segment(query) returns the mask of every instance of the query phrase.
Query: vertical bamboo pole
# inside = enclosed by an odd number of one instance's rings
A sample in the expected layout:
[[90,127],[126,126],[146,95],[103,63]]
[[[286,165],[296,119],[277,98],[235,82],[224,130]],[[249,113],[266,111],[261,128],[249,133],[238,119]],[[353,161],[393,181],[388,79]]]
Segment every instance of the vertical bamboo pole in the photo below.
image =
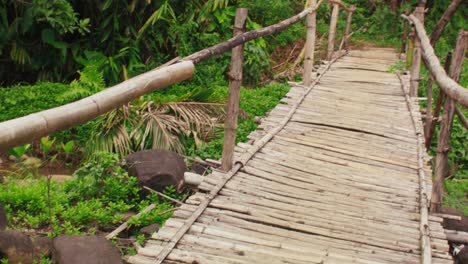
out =
[[[439,95],[438,95],[435,107],[433,116],[431,120],[429,129],[426,135],[425,144],[426,142],[426,149],[429,149],[431,144],[432,140],[438,120],[443,101],[445,95],[442,89],[439,89]],[[452,58],[452,53],[453,52],[449,51],[446,56],[445,64],[444,66],[445,72],[449,72]]]
[[425,137],[427,137],[429,133],[433,120],[432,106],[433,100],[433,96],[432,75],[430,75],[429,78],[427,86],[427,94],[426,109],[426,113],[424,133]]
[[356,6],[351,4],[349,9],[351,10],[348,14],[347,23],[345,33],[343,39],[343,48],[346,49],[347,49],[348,39],[348,37],[351,32],[352,18],[353,14],[356,9]]
[[[421,44],[419,39],[415,33],[414,35],[413,46],[413,56],[412,63],[410,71],[411,76],[410,83],[410,96],[413,97],[417,97],[418,95],[419,81],[420,77],[421,55]],[[416,7],[415,14],[416,18],[418,18],[423,24],[424,22],[424,7]]]
[[337,22],[339,11],[339,6],[340,0],[331,0],[330,2],[333,6],[331,18],[329,33],[328,44],[327,60],[329,61],[332,59],[334,50],[334,45],[336,29]]
[[[448,153],[449,155],[450,145],[451,131],[453,120],[455,104],[455,101],[448,96],[446,96],[446,100],[444,106],[444,113],[442,119],[438,143],[436,160],[435,173],[431,203],[431,212],[440,212],[443,192],[444,192],[444,183],[445,177],[449,175]],[[450,75],[452,79],[458,82],[461,72],[468,43],[468,31],[460,31],[453,57]]]
[[[407,20],[405,19],[404,18],[403,27],[402,40],[401,53],[407,53],[407,49],[408,31],[408,26],[409,24]],[[405,15],[409,16],[409,10],[406,10],[405,13]],[[409,68],[409,67],[410,66],[406,67]]]
[[[305,51],[304,70],[303,74],[304,86],[310,86],[312,77],[311,75],[312,73],[314,61],[315,44],[316,34],[316,10],[307,15],[306,20],[307,30],[306,47]],[[317,0],[308,0],[308,8],[315,8]]]
[[[240,89],[242,82],[242,73],[244,54],[244,46],[243,44],[233,48],[232,52],[231,65],[229,74],[229,92],[227,104],[227,114],[225,124],[225,131],[223,148],[221,169],[227,171],[231,169],[233,165],[233,157],[235,144],[238,116],[239,111]],[[236,10],[236,14],[234,28],[234,37],[245,32],[245,26],[248,13],[248,10],[244,8],[240,8]]]

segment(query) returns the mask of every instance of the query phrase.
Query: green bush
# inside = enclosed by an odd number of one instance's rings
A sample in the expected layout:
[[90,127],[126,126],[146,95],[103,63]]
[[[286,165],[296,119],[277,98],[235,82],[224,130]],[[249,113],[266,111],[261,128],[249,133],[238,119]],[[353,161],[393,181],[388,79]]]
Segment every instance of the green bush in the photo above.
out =
[[[86,163],[75,173],[74,179],[59,184],[52,180],[49,185],[46,177],[35,179],[31,178],[20,180],[8,176],[5,183],[0,186],[0,203],[4,205],[7,211],[10,227],[15,228],[35,228],[49,230],[50,235],[67,234],[92,233],[97,229],[111,226],[120,223],[122,219],[121,213],[131,210],[137,211],[142,209],[142,205],[157,204],[157,208],[140,221],[141,225],[149,222],[162,224],[171,214],[159,215],[157,214],[174,206],[166,202],[159,202],[158,197],[151,195],[145,198],[141,197],[136,178],[128,176],[126,172],[121,168],[121,163],[115,154],[105,153],[96,153],[98,162]],[[180,198],[173,191],[169,190],[165,194]],[[135,224],[140,220],[134,219]]]

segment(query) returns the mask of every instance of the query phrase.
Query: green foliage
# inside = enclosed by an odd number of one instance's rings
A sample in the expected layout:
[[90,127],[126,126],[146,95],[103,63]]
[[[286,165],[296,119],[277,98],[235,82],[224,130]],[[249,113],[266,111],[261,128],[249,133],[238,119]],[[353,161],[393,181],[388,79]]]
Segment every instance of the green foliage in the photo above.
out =
[[44,154],[44,156],[47,156],[52,149],[52,147],[54,144],[56,140],[56,138],[42,137],[40,141],[40,145],[42,150]]
[[[142,210],[141,205],[157,204],[157,208],[147,216],[148,221],[163,223],[170,215],[156,215],[160,212],[172,208],[170,204],[158,202],[158,197],[150,196],[142,200],[139,194],[140,190],[137,186],[137,178],[129,177],[121,167],[122,164],[115,154],[103,153],[96,153],[98,162],[85,163],[75,174],[75,179],[59,184],[54,181],[50,183],[51,205],[52,219],[49,219],[47,192],[47,182],[46,178],[19,180],[8,176],[4,184],[0,185],[0,201],[6,208],[11,228],[46,228],[51,221],[53,223],[48,232],[53,236],[60,234],[68,234],[93,233],[96,228],[109,226],[121,222],[121,213],[130,210]],[[147,222],[140,220],[142,224]]]
[[11,155],[15,156],[16,158],[20,158],[30,149],[31,145],[32,144],[26,144],[24,145],[18,146],[8,151],[8,154]]
[[71,140],[65,143],[62,142],[61,145],[61,147],[63,151],[67,156],[71,155],[73,150],[75,146],[75,141]]

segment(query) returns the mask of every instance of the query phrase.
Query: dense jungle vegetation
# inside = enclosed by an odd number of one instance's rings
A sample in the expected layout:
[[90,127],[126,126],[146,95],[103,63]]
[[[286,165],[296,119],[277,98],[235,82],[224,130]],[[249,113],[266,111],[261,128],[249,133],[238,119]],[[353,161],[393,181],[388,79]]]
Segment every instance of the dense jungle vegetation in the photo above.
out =
[[[0,122],[75,101],[154,68],[178,56],[182,57],[230,38],[236,7],[249,7],[248,30],[257,29],[287,18],[303,10],[306,1],[300,0],[285,1],[281,0],[260,1],[238,0],[148,0],[114,1],[110,0],[88,1],[66,0],[0,0]],[[122,213],[130,210],[139,211],[151,203],[159,204],[157,209],[131,221],[130,225],[137,227],[156,222],[163,223],[171,214],[159,214],[175,206],[167,200],[162,202],[154,195],[142,197],[135,181],[121,168],[122,158],[129,153],[142,149],[161,148],[173,150],[190,157],[219,158],[222,149],[224,104],[228,93],[226,73],[229,66],[230,54],[225,54],[198,65],[193,79],[144,96],[138,100],[87,123],[3,153],[2,160],[12,155],[20,160],[8,167],[0,167],[0,204],[5,205],[11,228],[35,228],[51,235],[107,232],[122,222]],[[237,141],[245,141],[248,134],[256,128],[255,117],[265,115],[289,91],[285,76],[268,83],[279,73],[288,68],[294,61],[303,44],[305,36],[305,23],[299,23],[277,35],[247,43],[245,48],[244,85],[241,95],[241,113]],[[373,45],[391,46],[399,49],[401,44],[402,20],[392,9],[388,0],[346,0],[346,4],[355,4],[358,8],[353,20],[354,34],[350,43],[355,47]],[[450,156],[453,174],[446,182],[447,195],[444,202],[468,214],[468,134],[455,117]],[[446,53],[454,48],[458,31],[467,28],[468,9],[466,3],[462,3],[447,27],[437,45],[436,52],[440,58],[445,58]],[[430,32],[451,1],[428,0],[427,6],[426,29]],[[327,34],[331,8],[325,3],[318,11],[318,39]],[[74,179],[60,184],[45,177],[55,166],[60,166],[74,173]],[[399,1],[398,13],[415,6],[417,0]],[[468,64],[466,58],[461,80],[463,87],[468,86]],[[341,12],[337,31],[342,34],[347,16]],[[423,97],[428,77],[427,71],[423,68],[421,93]],[[185,197],[169,187],[166,193],[179,199]],[[319,55],[323,55],[326,49],[324,41],[320,42]],[[430,152],[435,155],[437,139],[433,140]],[[287,77],[297,80],[301,79],[299,71]],[[20,159],[25,154],[36,159]]]

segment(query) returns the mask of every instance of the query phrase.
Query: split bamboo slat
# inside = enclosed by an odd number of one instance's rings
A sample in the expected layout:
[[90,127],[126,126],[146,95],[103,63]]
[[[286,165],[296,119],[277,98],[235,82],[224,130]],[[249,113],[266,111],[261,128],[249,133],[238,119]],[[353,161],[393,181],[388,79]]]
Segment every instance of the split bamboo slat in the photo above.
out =
[[138,253],[127,260],[131,263],[451,263],[446,236],[441,225],[443,218],[428,215],[428,204],[431,189],[430,168],[427,164],[428,158],[424,151],[423,128],[417,100],[409,96],[409,77],[386,72],[388,67],[396,63],[399,57],[393,49],[374,48],[367,50],[351,51],[346,55],[321,66],[310,86],[295,84],[282,102],[263,119],[259,129],[251,134],[249,143],[239,143],[234,150],[234,169],[228,172],[215,170],[203,179],[198,192],[187,199],[160,231],[154,235]]

